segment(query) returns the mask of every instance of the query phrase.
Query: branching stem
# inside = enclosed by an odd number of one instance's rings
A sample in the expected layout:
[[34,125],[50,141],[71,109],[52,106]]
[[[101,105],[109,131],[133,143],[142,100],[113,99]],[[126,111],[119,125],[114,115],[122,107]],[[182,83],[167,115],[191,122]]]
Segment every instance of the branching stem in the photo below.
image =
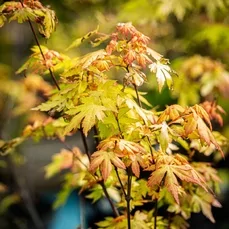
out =
[[[46,59],[44,54],[42,50],[37,36],[33,27],[31,20],[28,17],[28,22],[30,26],[32,32],[36,43],[42,56],[42,57],[46,63]],[[60,90],[60,88],[54,74],[51,69],[52,68],[48,68],[49,72],[54,83],[58,90]],[[21,0],[19,0],[22,6],[23,8],[24,6],[23,1]]]

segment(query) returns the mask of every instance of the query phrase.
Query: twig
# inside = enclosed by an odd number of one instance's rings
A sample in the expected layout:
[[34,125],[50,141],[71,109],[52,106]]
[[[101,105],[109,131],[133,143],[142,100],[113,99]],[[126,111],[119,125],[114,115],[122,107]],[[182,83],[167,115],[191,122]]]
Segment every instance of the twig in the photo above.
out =
[[88,156],[89,161],[91,161],[91,159],[88,146],[87,141],[82,129],[80,129],[81,137],[84,147],[86,155]]
[[[28,22],[30,26],[32,32],[35,39],[35,41],[44,60],[46,63],[46,59],[44,54],[42,50],[37,36],[33,27],[31,20],[28,17]],[[50,74],[54,83],[56,86],[59,91],[60,89],[60,88],[54,74],[51,69],[52,68],[48,68]],[[24,8],[24,5],[22,0],[19,0],[23,8]]]
[[[104,180],[102,180],[98,182],[101,186],[106,197],[110,205],[115,216],[118,217],[119,215],[119,213],[113,202],[110,197],[108,191],[107,193],[107,189],[104,183]],[[81,136],[83,144],[84,144],[85,152],[87,155],[90,162],[91,160],[89,150],[86,138],[81,128],[80,130]],[[93,177],[97,180],[96,176]],[[98,139],[97,140],[98,142]]]
[[131,229],[131,217],[130,202],[132,198],[131,197],[131,190],[132,178],[132,174],[131,167],[128,167],[127,171],[128,175],[127,186],[127,193],[126,197],[127,207],[127,217],[128,225],[128,229]]
[[121,187],[121,189],[126,199],[127,194],[126,193],[123,185],[120,177],[118,172],[117,167],[114,166],[117,177]]
[[18,186],[20,195],[24,203],[28,213],[30,216],[33,222],[36,229],[43,229],[45,228],[41,219],[34,204],[27,186],[26,183],[25,177],[21,176],[19,176],[16,170],[15,164],[14,163],[10,157],[7,158],[9,168],[12,172],[12,174],[17,185]]
[[107,188],[106,187],[103,180],[98,184],[100,184],[106,197],[107,198],[114,213],[117,218],[119,215],[119,213],[113,202],[110,197],[108,191],[107,193]]
[[138,103],[141,108],[142,108],[141,100],[140,99],[138,91],[136,84],[133,84],[136,94]]
[[157,227],[157,221],[158,207],[158,200],[156,199],[155,203],[155,207],[154,220],[154,229],[158,228]]

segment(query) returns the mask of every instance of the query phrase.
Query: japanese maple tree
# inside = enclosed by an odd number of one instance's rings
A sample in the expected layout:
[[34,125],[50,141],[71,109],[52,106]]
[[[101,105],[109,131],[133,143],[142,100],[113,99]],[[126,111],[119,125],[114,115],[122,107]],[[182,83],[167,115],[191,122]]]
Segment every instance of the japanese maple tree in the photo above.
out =
[[[27,139],[32,138],[39,140],[43,138],[53,139],[58,138],[64,143],[66,136],[73,136],[76,132],[80,132],[84,146],[82,152],[76,147],[72,149],[68,147],[53,157],[53,162],[45,167],[47,178],[52,177],[62,170],[68,168],[63,187],[55,203],[55,208],[63,204],[72,190],[78,189],[80,194],[87,193],[87,197],[95,202],[105,196],[108,200],[113,211],[113,215],[96,224],[98,228],[129,228],[187,228],[191,212],[201,212],[214,223],[214,218],[211,211],[211,206],[221,207],[213,191],[220,181],[216,171],[210,163],[195,161],[193,155],[198,154],[209,155],[209,149],[212,153],[218,151],[224,156],[222,148],[226,142],[221,134],[213,130],[211,121],[216,119],[222,126],[222,108],[213,103],[207,102],[188,107],[177,104],[167,106],[165,110],[159,111],[151,107],[139,88],[146,82],[148,77],[156,77],[159,93],[166,84],[170,89],[174,86],[172,78],[177,76],[170,66],[169,61],[150,47],[150,38],[138,31],[131,23],[118,23],[111,34],[103,34],[97,29],[74,41],[68,49],[75,48],[87,39],[93,45],[90,53],[73,58],[40,45],[34,29],[34,25],[38,26],[38,31],[46,38],[50,37],[56,26],[56,19],[55,12],[45,7],[39,1],[26,0],[15,2],[7,2],[0,6],[0,26],[9,21],[15,20],[19,23],[28,22],[38,44],[31,49],[32,53],[26,62],[16,73],[24,72],[28,79],[33,72],[42,76],[50,73],[54,83],[46,102],[40,104],[32,109],[51,115],[43,121],[35,121],[32,125],[27,125],[20,137],[1,143],[1,153],[8,153],[15,147]],[[95,152],[90,152],[87,146],[92,133],[96,148]],[[114,75],[119,77],[114,80]],[[55,76],[58,75],[58,81]]]

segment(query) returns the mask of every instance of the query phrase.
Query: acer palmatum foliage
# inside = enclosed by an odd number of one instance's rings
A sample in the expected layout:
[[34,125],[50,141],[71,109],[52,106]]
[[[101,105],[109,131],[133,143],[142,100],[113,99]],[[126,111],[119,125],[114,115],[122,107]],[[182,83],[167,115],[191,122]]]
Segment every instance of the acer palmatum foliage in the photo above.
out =
[[[156,77],[159,91],[161,91],[165,83],[172,88],[172,77],[175,73],[170,67],[167,59],[149,47],[150,43],[150,38],[141,33],[130,23],[119,23],[111,34],[103,34],[98,32],[98,28],[82,37],[75,40],[68,48],[75,48],[86,40],[90,40],[92,46],[96,47],[103,43],[105,48],[95,50],[84,55],[73,58],[42,46],[36,46],[31,49],[33,53],[17,73],[26,71],[27,77],[35,73],[41,76],[51,71],[60,75],[59,90],[49,92],[47,101],[37,106],[32,110],[47,112],[58,118],[49,117],[43,121],[36,121],[30,125],[26,126],[21,136],[1,144],[1,153],[7,153],[27,139],[31,137],[37,140],[44,138],[59,138],[63,143],[66,136],[73,135],[80,130],[85,148],[82,152],[77,148],[62,150],[45,169],[47,178],[53,176],[62,170],[68,168],[69,172],[65,175],[65,182],[63,187],[64,195],[58,195],[55,205],[57,207],[64,203],[69,193],[74,189],[79,189],[81,195],[87,190],[87,197],[95,202],[105,195],[109,200],[115,215],[107,218],[96,224],[98,228],[129,228],[138,226],[145,229],[154,227],[163,228],[187,228],[189,224],[185,221],[191,216],[191,212],[201,212],[213,222],[215,222],[211,212],[211,206],[220,206],[211,190],[221,182],[216,171],[211,165],[203,162],[193,162],[193,154],[204,154],[208,157],[211,147],[211,153],[218,151],[223,155],[221,147],[226,143],[221,135],[213,133],[211,119],[217,120],[221,126],[223,109],[214,103],[205,103],[188,107],[183,107],[177,104],[169,106],[163,111],[156,111],[152,109],[146,109],[141,105],[151,105],[137,89],[147,81],[147,73],[152,72],[150,77]],[[54,12],[42,6],[39,1],[25,1],[21,2],[5,2],[0,9],[1,26],[7,21],[16,20],[21,23],[28,20],[37,23],[39,31],[48,39],[55,27],[56,19]],[[94,131],[94,137],[96,141],[96,152],[89,152],[86,139],[90,131]],[[118,72],[120,81],[111,79],[114,68]],[[144,207],[146,203],[151,203],[151,210],[145,211]],[[158,208],[164,213],[159,215]]]

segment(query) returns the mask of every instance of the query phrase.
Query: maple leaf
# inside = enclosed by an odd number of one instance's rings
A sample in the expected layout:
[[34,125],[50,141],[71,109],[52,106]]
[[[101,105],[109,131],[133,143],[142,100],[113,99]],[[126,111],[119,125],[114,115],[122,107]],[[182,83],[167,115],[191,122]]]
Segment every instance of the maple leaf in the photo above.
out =
[[54,11],[50,9],[43,7],[42,10],[35,10],[36,15],[42,20],[40,20],[37,21],[38,25],[38,29],[41,34],[46,38],[48,39],[55,30],[56,29],[57,19]]
[[217,151],[218,149],[221,154],[223,158],[224,156],[224,154],[220,146],[214,137],[212,133],[201,118],[198,118],[197,121],[197,130],[200,137],[200,139],[204,140],[209,146],[212,144],[216,147]]
[[138,177],[140,176],[140,166],[144,168],[144,160],[141,155],[146,155],[147,153],[145,149],[139,144],[134,142],[123,139],[119,139],[118,137],[111,137],[100,142],[100,143],[97,148],[101,150],[111,150],[117,155],[120,157],[127,157],[129,160],[125,162],[126,166],[130,166],[131,164],[131,168],[135,176]]
[[157,121],[157,123],[162,123],[163,121],[167,121],[172,120],[172,121],[176,120],[180,117],[181,117],[185,110],[183,107],[177,104],[173,104],[175,105],[167,106],[166,108],[160,115]]
[[114,152],[110,151],[105,151],[101,150],[93,153],[91,157],[91,161],[89,170],[93,172],[98,168],[100,168],[104,181],[106,181],[110,174],[112,170],[112,165],[116,166],[118,168],[125,169],[126,167],[124,163],[122,161]]
[[168,60],[162,58],[156,62],[153,63],[149,65],[150,71],[151,71],[156,74],[157,81],[158,83],[159,91],[160,93],[165,82],[165,80],[167,84],[169,88],[169,90],[172,86],[172,79],[171,74],[174,74],[174,70],[173,72],[170,67],[166,64],[168,64]]
[[65,130],[65,134],[70,132],[72,130],[78,128],[82,125],[83,131],[86,136],[91,128],[96,124],[98,120],[102,121],[106,116],[105,111],[109,111],[110,109],[105,106],[98,104],[98,101],[96,101],[96,98],[91,97],[87,97],[82,99],[82,104],[77,106],[76,108],[73,108],[65,112],[69,115],[74,115],[70,122],[66,128]]
[[216,200],[212,194],[204,192],[205,191],[199,188],[195,191],[197,192],[193,195],[192,194],[191,205],[193,212],[200,212],[200,209],[206,217],[212,222],[215,223],[215,220],[212,214],[211,208],[211,204],[212,205],[216,207],[221,207],[221,204]]
[[200,185],[202,187],[207,191],[206,184],[201,175],[189,164],[185,158],[179,155],[171,156],[173,155],[161,155],[156,158],[155,170],[152,173],[148,181],[148,185],[151,187],[156,186],[154,185],[160,186],[164,185],[172,195],[177,203],[179,204],[179,191],[180,185],[178,179],[178,178],[182,181],[190,182],[196,184]]
[[17,19],[18,23],[22,23],[28,20],[29,18],[32,21],[34,21],[36,17],[36,15],[31,8],[25,7],[24,7],[20,9],[17,9],[9,19],[9,23],[10,22]]
[[221,115],[221,114],[225,114],[225,112],[221,106],[217,105],[215,101],[213,102],[206,101],[200,105],[205,109],[211,120],[214,120],[219,123],[220,126],[223,126],[223,119]]

